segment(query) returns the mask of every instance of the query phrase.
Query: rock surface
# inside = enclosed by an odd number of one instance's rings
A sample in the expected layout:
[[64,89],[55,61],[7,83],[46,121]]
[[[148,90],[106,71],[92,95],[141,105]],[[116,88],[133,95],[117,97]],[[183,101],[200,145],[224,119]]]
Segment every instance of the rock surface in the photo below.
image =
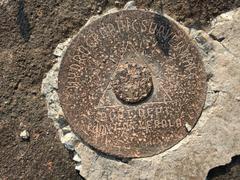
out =
[[[240,60],[239,62],[240,51],[238,43],[240,40],[239,18],[240,20],[240,8],[222,15],[213,20],[209,33],[192,29],[185,29],[196,43],[203,57],[204,64],[208,74],[208,94],[204,110],[196,126],[192,129],[191,134],[175,146],[161,154],[152,157],[127,160],[120,160],[97,153],[86,146],[78,140],[78,143],[74,143],[72,150],[74,149],[81,159],[81,164],[77,164],[76,169],[80,170],[80,174],[88,180],[95,179],[185,179],[204,179],[207,175],[209,169],[219,165],[225,164],[230,161],[232,157],[240,152],[240,132],[239,134],[240,120],[239,116],[240,110],[240,102],[237,100],[240,95]],[[66,50],[69,40],[65,43],[59,45],[55,53],[59,57],[56,64],[52,68],[43,82],[42,90],[46,97],[48,103],[49,117],[54,120],[56,126],[59,132],[61,141],[66,144],[67,140],[63,140],[64,135],[63,128],[68,126],[64,119],[56,91],[57,87],[57,77],[61,58],[64,53],[56,52],[60,49]]]

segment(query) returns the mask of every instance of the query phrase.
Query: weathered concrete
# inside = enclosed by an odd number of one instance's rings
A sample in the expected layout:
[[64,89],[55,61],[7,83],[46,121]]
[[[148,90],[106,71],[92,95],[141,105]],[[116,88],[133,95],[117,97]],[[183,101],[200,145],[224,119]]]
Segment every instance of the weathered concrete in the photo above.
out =
[[207,32],[185,29],[193,39],[201,52],[206,69],[209,77],[208,86],[208,94],[204,110],[197,124],[186,138],[176,145],[163,153],[152,157],[135,159],[123,162],[115,159],[111,157],[107,157],[97,153],[81,143],[79,139],[73,134],[64,119],[57,94],[57,77],[62,57],[71,39],[66,42],[58,46],[54,54],[58,57],[56,63],[43,81],[42,91],[45,95],[47,100],[49,117],[54,121],[55,125],[59,132],[61,140],[68,149],[75,150],[82,161],[78,158],[76,169],[80,170],[80,174],[87,179],[171,179],[204,179],[210,169],[216,166],[224,164],[230,161],[232,156],[240,153],[240,135],[239,131],[240,125],[240,63],[239,59],[240,55],[240,49],[239,45],[240,37],[240,30],[239,26],[240,16],[240,9],[238,9],[217,17],[213,22],[209,32],[210,37]]

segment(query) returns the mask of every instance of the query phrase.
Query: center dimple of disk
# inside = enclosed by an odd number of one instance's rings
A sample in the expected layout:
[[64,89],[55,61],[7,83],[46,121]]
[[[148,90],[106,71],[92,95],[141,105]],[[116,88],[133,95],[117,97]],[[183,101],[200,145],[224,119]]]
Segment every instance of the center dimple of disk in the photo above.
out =
[[118,99],[124,102],[129,103],[136,103],[141,101],[147,98],[151,93],[153,88],[153,84],[151,74],[147,67],[144,66],[139,64],[126,62],[126,63],[119,65],[118,69],[113,80],[112,81],[112,87],[115,94]]

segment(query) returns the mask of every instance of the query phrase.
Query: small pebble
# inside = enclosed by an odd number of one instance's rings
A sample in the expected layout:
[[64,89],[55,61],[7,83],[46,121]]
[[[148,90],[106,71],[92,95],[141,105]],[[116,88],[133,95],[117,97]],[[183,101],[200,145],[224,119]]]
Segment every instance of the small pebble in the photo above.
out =
[[115,5],[120,5],[121,3],[117,0],[113,3],[115,3]]
[[75,134],[71,132],[69,133],[68,133],[64,135],[61,137],[59,138],[61,138],[61,142],[64,144],[67,149],[72,151],[74,150],[74,146],[75,146],[77,140],[78,140]]
[[75,167],[75,170],[80,171],[81,169],[81,164],[79,163],[77,163]]
[[102,12],[102,8],[100,6],[97,11],[98,14],[101,14]]
[[22,131],[20,134],[20,138],[21,136],[22,140],[29,140],[30,136],[29,132],[26,130]]
[[64,134],[70,133],[71,131],[71,129],[69,125],[64,127],[63,126],[62,130]]
[[186,122],[185,125],[185,127],[189,133],[192,129],[192,126]]
[[81,162],[81,160],[78,154],[75,154],[73,158],[73,160],[77,162]]

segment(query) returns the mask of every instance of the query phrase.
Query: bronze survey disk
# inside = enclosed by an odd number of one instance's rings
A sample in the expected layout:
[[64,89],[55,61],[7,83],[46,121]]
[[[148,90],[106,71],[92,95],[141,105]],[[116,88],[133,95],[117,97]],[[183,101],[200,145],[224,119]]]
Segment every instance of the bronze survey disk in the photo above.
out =
[[204,104],[206,93],[206,74],[198,51],[189,38],[173,21],[156,13],[139,10],[125,10],[103,16],[92,22],[82,29],[72,42],[65,55],[62,62],[59,75],[59,97],[66,118],[74,132],[87,144],[104,153],[127,158],[151,156],[166,150],[181,140],[188,134],[187,127],[193,127],[198,120]]

